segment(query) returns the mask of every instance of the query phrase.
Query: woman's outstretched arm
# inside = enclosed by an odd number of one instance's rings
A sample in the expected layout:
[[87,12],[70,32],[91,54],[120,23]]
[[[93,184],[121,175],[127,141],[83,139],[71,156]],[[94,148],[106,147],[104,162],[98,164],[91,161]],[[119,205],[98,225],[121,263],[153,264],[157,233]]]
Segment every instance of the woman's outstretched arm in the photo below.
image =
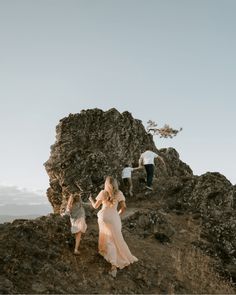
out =
[[70,212],[72,207],[73,197],[74,196],[70,195],[67,203],[66,210],[68,212]]
[[90,194],[89,200],[91,203],[94,209],[96,209],[102,204],[102,200],[100,200],[94,201],[94,200]]

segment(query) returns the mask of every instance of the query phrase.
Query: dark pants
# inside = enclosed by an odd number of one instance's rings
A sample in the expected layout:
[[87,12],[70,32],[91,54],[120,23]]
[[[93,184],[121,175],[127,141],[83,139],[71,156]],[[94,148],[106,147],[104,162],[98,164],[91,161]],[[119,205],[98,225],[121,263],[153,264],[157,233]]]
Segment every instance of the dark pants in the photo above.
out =
[[146,164],[148,165],[144,165],[144,166],[146,170],[147,178],[147,183],[146,181],[147,186],[151,187],[152,185],[153,178],[154,174],[154,165],[152,164]]
[[123,183],[125,187],[125,189],[128,189],[129,194],[132,196],[133,193],[132,192],[133,189],[132,180],[131,178],[123,178],[122,181],[123,179]]

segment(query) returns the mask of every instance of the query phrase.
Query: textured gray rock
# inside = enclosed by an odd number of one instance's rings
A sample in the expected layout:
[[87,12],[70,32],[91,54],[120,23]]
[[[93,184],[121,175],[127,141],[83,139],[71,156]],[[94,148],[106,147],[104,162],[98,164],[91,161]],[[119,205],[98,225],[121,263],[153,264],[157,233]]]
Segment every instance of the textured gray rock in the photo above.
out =
[[226,179],[226,177],[217,172],[213,173],[208,172],[202,175],[198,178],[197,183],[194,188],[191,195],[191,204],[196,208],[204,215],[209,214],[213,215],[217,215],[217,212],[221,212],[227,210],[233,210],[233,200],[234,192],[232,184]]
[[171,178],[165,182],[166,184],[166,204],[170,210],[177,209],[183,213],[190,212],[199,214],[200,221],[203,234],[202,235],[207,241],[207,249],[203,243],[201,246],[209,255],[220,258],[223,268],[228,271],[231,276],[235,279],[236,253],[236,238],[235,203],[235,187],[226,178],[226,177],[216,172],[208,172],[200,176],[196,176],[188,178]]
[[118,177],[124,164],[128,162],[137,165],[140,153],[144,148],[146,144],[151,144],[155,150],[155,147],[151,136],[147,134],[140,120],[133,119],[130,113],[126,112],[121,114],[115,109],[111,109],[105,112],[99,109],[84,110],[79,114],[71,114],[60,121],[56,128],[56,140],[55,144],[51,146],[51,154],[49,160],[45,163],[45,167],[50,179],[50,187],[48,190],[48,197],[53,207],[55,212],[58,212],[63,201],[63,196],[66,195],[66,191],[99,191],[103,185],[104,176],[111,175]]
[[[62,119],[56,127],[56,141],[51,147],[50,157],[44,165],[49,176],[50,184],[47,193],[48,198],[57,214],[65,205],[69,192],[77,191],[84,192],[84,201],[90,192],[95,194],[103,188],[104,178],[108,175],[114,175],[121,183],[121,172],[124,164],[129,163],[137,167],[140,155],[148,145],[162,156],[166,164],[166,168],[157,160],[153,184],[154,190],[148,197],[162,202],[164,210],[171,210],[183,214],[190,212],[198,214],[203,231],[208,243],[211,254],[219,256],[225,266],[230,265],[229,269],[233,269],[236,264],[235,257],[236,239],[236,226],[234,221],[236,194],[236,188],[222,174],[215,172],[208,172],[200,176],[193,175],[191,168],[180,160],[178,152],[174,148],[156,149],[152,136],[147,133],[141,121],[134,119],[129,112],[119,113],[115,108],[104,112],[100,109],[82,110],[80,114],[71,114],[67,117]],[[148,236],[151,232],[165,235],[170,238],[173,231],[171,227],[163,221],[159,223],[161,217],[155,212],[135,216],[127,227],[131,229],[137,229],[141,236]],[[144,169],[133,172],[134,197],[138,201],[145,198],[144,188],[145,184],[145,171]],[[87,209],[91,218],[95,215]]]
[[[105,176],[112,175],[121,181],[121,173],[123,166],[127,163],[137,167],[140,155],[146,148],[147,145],[151,146],[153,151],[158,151],[153,141],[152,135],[147,133],[141,121],[134,119],[129,112],[120,113],[115,109],[111,109],[105,112],[99,109],[85,110],[78,114],[71,114],[67,117],[62,119],[56,127],[56,141],[51,147],[50,159],[45,163],[45,167],[50,179],[50,186],[47,192],[48,198],[54,209],[54,212],[59,212],[68,196],[68,191],[82,191],[86,192],[91,191],[95,193],[99,191],[103,186]],[[158,162],[155,172],[154,184],[155,186],[160,178],[166,179],[167,177],[193,175],[190,167],[180,161],[178,154],[173,148],[159,150],[160,153],[166,161],[167,170]],[[144,169],[143,171],[134,172],[134,186],[137,193],[140,189],[140,181],[145,179]]]
[[212,216],[217,216],[220,212],[225,211],[229,211],[234,209],[234,202],[235,192],[234,188],[230,182],[226,178],[226,177],[216,172],[208,172],[200,176],[180,177],[172,177],[166,180],[164,185],[166,192],[166,198],[170,208],[173,209],[188,210],[198,212],[205,217],[209,215]]

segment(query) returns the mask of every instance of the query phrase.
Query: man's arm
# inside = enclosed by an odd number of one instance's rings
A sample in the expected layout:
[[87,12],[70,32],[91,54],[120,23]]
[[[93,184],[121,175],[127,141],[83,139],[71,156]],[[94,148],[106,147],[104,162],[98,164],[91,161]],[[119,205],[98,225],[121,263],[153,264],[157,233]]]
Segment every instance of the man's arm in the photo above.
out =
[[166,165],[166,164],[162,157],[160,156],[158,156],[158,160],[159,158],[160,160],[165,167]]
[[138,169],[142,168],[143,164],[143,160],[142,155],[139,160],[139,166],[137,167]]

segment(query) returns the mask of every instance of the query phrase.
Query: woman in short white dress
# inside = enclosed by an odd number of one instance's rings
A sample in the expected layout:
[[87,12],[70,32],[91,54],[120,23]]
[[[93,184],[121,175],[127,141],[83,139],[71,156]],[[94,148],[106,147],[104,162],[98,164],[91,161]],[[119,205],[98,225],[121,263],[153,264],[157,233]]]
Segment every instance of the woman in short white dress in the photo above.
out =
[[66,212],[68,212],[70,216],[71,228],[72,235],[73,234],[75,234],[75,243],[74,254],[76,254],[76,255],[80,254],[79,247],[80,246],[81,234],[86,232],[87,226],[85,219],[85,213],[84,209],[82,205],[82,202],[80,194],[76,193],[70,195],[67,203]]

